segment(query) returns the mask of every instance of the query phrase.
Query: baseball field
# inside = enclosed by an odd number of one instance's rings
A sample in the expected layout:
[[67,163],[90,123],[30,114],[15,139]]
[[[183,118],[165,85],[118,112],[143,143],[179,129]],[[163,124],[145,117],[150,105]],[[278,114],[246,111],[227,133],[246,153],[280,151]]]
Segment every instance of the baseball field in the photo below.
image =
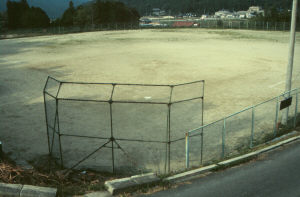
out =
[[[32,160],[48,153],[48,146],[45,122],[44,101],[42,92],[48,75],[52,76],[59,80],[69,81],[115,83],[176,84],[201,80],[205,80],[204,103],[204,125],[247,107],[274,97],[284,91],[289,42],[289,32],[236,30],[182,29],[154,29],[152,30],[107,31],[10,39],[0,41],[0,140],[4,145],[4,149],[11,151],[19,157],[26,160]],[[70,154],[70,159],[66,158],[66,162],[72,164],[72,158],[79,158],[84,156],[79,152],[96,142],[74,139],[69,139],[63,143],[68,147],[65,152]],[[300,34],[297,32],[293,77],[293,88],[300,87]],[[155,121],[152,117],[147,122],[134,123],[134,120],[127,120],[120,106],[119,121],[137,124],[139,128],[151,127],[150,121]],[[85,107],[68,106],[76,108],[63,120],[76,129],[71,120],[74,113],[84,112]],[[149,113],[150,118],[156,113],[160,114],[161,108],[143,108],[143,115]],[[126,128],[131,131],[130,137],[142,135],[132,127],[123,124],[122,128]],[[135,153],[131,151],[130,155],[136,154],[141,158],[148,152]],[[192,122],[186,130],[199,126],[196,122]],[[135,114],[133,109],[124,107],[123,109]],[[88,122],[83,120],[81,124],[89,128]],[[148,144],[145,149],[158,145]],[[72,143],[77,147],[76,152],[72,148]],[[104,116],[100,122],[107,123]],[[132,144],[131,150],[138,149]],[[98,160],[102,157],[99,151]],[[86,113],[94,114],[86,109]],[[147,169],[154,168],[146,165]],[[166,121],[158,118],[157,121]]]

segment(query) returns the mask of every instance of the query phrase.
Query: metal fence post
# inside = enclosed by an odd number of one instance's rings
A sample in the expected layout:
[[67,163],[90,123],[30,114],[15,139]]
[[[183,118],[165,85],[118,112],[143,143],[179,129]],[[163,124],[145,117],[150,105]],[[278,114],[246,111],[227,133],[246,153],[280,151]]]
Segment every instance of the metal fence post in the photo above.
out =
[[185,146],[186,150],[186,169],[190,168],[189,167],[189,132],[187,132],[185,137],[186,141],[186,148]]
[[225,117],[223,122],[222,137],[222,158],[226,157],[225,156],[225,142],[226,128],[226,119]]
[[[57,97],[56,99],[56,105],[57,121],[58,137],[59,142],[59,146],[60,162],[61,168],[63,168],[63,158],[62,149],[61,140],[60,125],[59,117],[58,106],[58,102],[59,104]],[[58,96],[58,93],[57,94]]]
[[277,97],[276,110],[275,115],[274,130],[274,136],[278,135],[277,134],[277,128],[278,130],[277,126],[278,127],[277,125],[278,121],[278,117],[279,105],[279,96]]
[[168,158],[167,156],[168,165],[166,166],[167,168],[167,172],[170,173],[171,162],[171,158],[170,153],[171,155],[171,149],[170,151],[171,147],[171,112],[172,98],[174,86],[170,85],[172,86],[168,86],[170,87],[170,91],[169,104],[166,106],[168,106],[167,123],[167,152]]
[[295,108],[294,121],[294,128],[296,128],[297,116],[298,111],[297,113],[298,103],[298,91],[296,94],[296,101]]
[[254,147],[253,146],[254,132],[255,126],[254,128],[255,124],[255,108],[253,105],[252,110],[252,119],[251,123],[252,121],[251,126],[251,135],[250,144],[250,148]]
[[202,120],[201,127],[202,125],[201,134],[201,156],[200,160],[202,166],[203,163],[203,144],[204,138],[203,140],[204,135],[203,133],[204,117],[204,101],[205,85],[205,81],[203,81],[202,86],[202,109],[201,122]]

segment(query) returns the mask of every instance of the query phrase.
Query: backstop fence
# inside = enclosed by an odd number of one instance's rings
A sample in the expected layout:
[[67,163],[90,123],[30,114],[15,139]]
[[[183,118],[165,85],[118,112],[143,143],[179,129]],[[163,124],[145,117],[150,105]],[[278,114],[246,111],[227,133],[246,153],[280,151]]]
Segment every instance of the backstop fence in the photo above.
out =
[[194,167],[202,165],[208,165],[224,159],[239,155],[247,151],[253,147],[271,140],[277,136],[281,135],[294,128],[300,124],[300,109],[299,100],[300,88],[284,93],[257,105],[252,106],[219,120],[192,130],[186,132],[186,144],[185,148],[186,156],[186,168]]
[[99,171],[106,171],[131,173],[153,171],[164,173],[185,168],[185,163],[185,141],[184,132],[203,124],[204,88],[204,80],[189,83],[170,85],[103,83],[92,83],[60,81],[50,76],[47,79],[43,92],[48,141],[49,154],[58,160],[62,167],[70,169],[95,169]]

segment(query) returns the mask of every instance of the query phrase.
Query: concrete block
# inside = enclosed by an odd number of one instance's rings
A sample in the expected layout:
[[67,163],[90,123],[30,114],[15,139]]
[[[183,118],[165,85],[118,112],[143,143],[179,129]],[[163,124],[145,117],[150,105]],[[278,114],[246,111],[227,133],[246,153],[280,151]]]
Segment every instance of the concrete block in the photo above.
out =
[[154,173],[146,173],[148,174],[144,174],[133,176],[130,178],[135,182],[136,182],[137,185],[141,185],[154,183],[160,181],[160,177],[159,179]]
[[143,185],[147,184],[151,184],[159,181],[160,179],[153,173],[149,173],[147,174],[143,174],[130,177],[126,178],[118,179],[110,181],[106,181],[105,184],[105,186],[110,194],[114,195],[125,191],[134,187]]
[[41,187],[29,185],[24,185],[20,193],[20,197],[55,197],[57,192],[57,188]]
[[19,184],[10,184],[0,183],[0,196],[3,197],[19,197],[20,195],[21,190],[23,186]]
[[101,191],[99,192],[94,192],[87,194],[84,195],[84,197],[112,197],[112,196],[109,192],[105,191]]
[[127,177],[129,178],[115,179],[117,180],[107,181],[105,182],[105,186],[110,194],[114,195],[118,193],[126,191],[126,189],[131,188],[135,186],[136,186],[136,182],[131,179],[131,177]]
[[208,171],[216,168],[218,166],[214,164],[212,165],[211,165],[197,169],[188,171],[183,173],[177,174],[173,176],[168,177],[163,180],[164,181],[172,182],[185,179],[192,176],[195,176]]

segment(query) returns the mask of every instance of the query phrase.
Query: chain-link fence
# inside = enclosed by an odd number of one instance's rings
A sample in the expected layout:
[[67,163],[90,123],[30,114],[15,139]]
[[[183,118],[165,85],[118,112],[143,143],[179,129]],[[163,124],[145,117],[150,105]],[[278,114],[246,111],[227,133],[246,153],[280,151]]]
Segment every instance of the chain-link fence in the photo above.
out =
[[286,133],[300,124],[300,114],[299,101],[300,87],[280,95],[274,98],[254,106],[252,106],[215,122],[200,127],[196,129],[191,130],[186,133],[186,142],[185,147],[186,153],[185,157],[186,161],[186,168],[194,167],[202,165],[208,165],[224,159],[233,157],[241,154],[256,146],[269,141],[276,137]]
[[[73,33],[100,31],[125,30],[150,29],[180,28],[197,28],[220,29],[243,29],[256,30],[279,31],[286,31],[290,30],[290,22],[276,22],[260,21],[244,20],[212,19],[208,20],[190,19],[184,19],[168,20],[164,19],[160,20],[159,19],[153,24],[126,23],[118,23],[96,24],[91,24],[83,26],[54,26],[45,28],[41,28],[19,29],[11,30],[3,28],[0,29],[0,39],[2,38],[23,37],[27,36],[46,35],[51,35]],[[300,29],[299,24],[297,27],[298,32]],[[188,23],[189,25],[185,24]]]
[[204,81],[197,81],[189,83],[172,85],[132,84],[110,83],[95,83],[63,82],[48,76],[44,89],[44,99],[49,151],[50,155],[58,160],[63,168],[75,169],[92,169],[100,171],[107,171],[133,173],[149,171],[164,173],[184,168],[185,164],[183,149],[185,145],[184,131],[203,124],[204,86]]
[[203,20],[199,21],[193,21],[195,25],[194,26],[194,27],[218,29],[242,29],[257,30],[276,31],[286,31],[290,30],[290,23],[288,22],[275,22],[263,21],[243,20]]

